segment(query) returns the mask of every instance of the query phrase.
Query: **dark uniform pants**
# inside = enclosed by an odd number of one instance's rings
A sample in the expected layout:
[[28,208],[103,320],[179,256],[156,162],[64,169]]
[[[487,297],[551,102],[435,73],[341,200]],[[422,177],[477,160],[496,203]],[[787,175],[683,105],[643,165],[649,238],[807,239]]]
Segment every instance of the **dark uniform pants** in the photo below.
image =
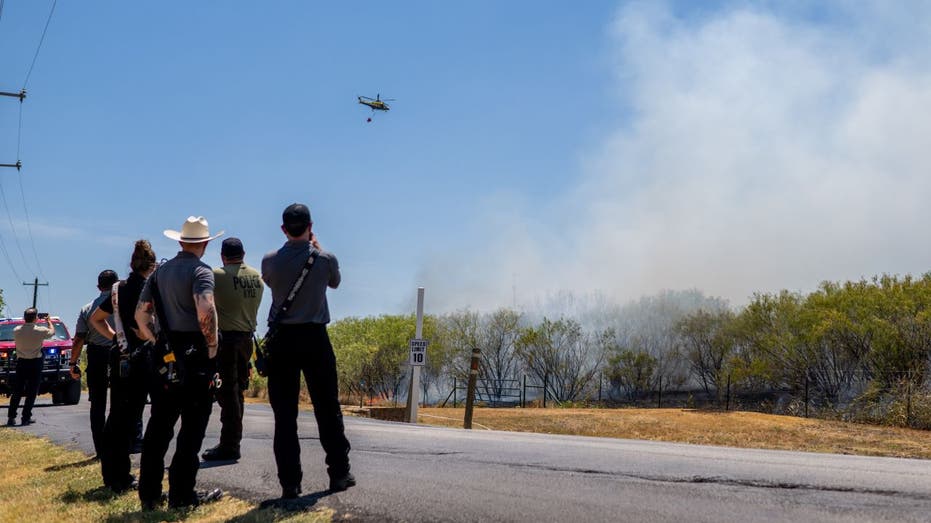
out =
[[149,387],[150,377],[145,356],[141,354],[129,360],[129,375],[121,375],[120,352],[118,348],[112,348],[109,358],[110,378],[110,409],[103,433],[103,442],[104,446],[101,457],[101,467],[104,484],[115,490],[124,490],[129,488],[131,480],[130,471],[131,466],[130,455],[131,448],[136,439],[137,427],[137,420],[141,417]]
[[215,368],[215,360],[207,360],[207,350],[203,335],[199,333],[169,333],[169,341],[177,361],[184,365],[181,383],[167,386],[161,383],[153,387],[151,413],[145,432],[139,477],[139,498],[144,502],[157,502],[161,496],[165,454],[174,435],[174,427],[180,417],[181,422],[174,454],[169,470],[169,503],[176,505],[194,504],[197,495],[194,490],[199,463],[199,454],[211,412],[213,400],[210,384]]
[[43,366],[44,358],[41,356],[33,359],[27,359],[19,358],[16,362],[16,373],[13,380],[11,397],[9,405],[8,416],[10,420],[15,418],[22,396],[26,396],[22,414],[22,419],[27,419],[31,418],[32,410],[38,392]]
[[110,347],[93,344],[88,344],[86,352],[87,356],[86,379],[90,404],[90,423],[93,442],[97,456],[101,456],[103,452],[103,435],[107,412],[108,364],[110,353]]
[[299,443],[297,431],[298,401],[300,389],[300,374],[304,375],[310,394],[319,431],[319,439],[325,452],[329,476],[334,477],[348,472],[350,444],[344,433],[344,426],[338,396],[338,384],[335,358],[325,325],[308,323],[296,325],[281,325],[269,359],[268,392],[275,419],[274,450],[280,484],[285,488],[299,486],[302,480]]
[[232,450],[239,450],[242,437],[242,425],[244,397],[244,391],[248,388],[249,376],[249,365],[253,352],[253,333],[238,331],[222,331],[218,355],[218,363],[222,384],[217,398],[222,411],[220,418],[222,425],[219,443],[221,447]]

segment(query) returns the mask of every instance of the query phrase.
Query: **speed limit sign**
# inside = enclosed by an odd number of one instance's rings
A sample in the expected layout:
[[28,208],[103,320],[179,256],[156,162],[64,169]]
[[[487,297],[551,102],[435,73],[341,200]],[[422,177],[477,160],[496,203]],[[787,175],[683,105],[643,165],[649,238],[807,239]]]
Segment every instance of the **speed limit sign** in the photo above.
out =
[[412,366],[423,366],[425,363],[426,351],[428,344],[428,340],[420,339],[410,339],[410,353],[409,364]]

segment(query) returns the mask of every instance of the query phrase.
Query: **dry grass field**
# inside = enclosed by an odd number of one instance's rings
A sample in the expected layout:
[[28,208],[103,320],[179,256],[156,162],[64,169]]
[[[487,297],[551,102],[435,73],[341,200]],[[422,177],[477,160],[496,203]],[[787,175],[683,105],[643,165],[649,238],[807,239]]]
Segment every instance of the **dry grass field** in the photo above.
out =
[[[483,429],[638,439],[748,448],[773,449],[931,459],[931,431],[867,425],[747,412],[719,412],[673,409],[602,409],[476,408],[473,417],[473,429]],[[461,428],[465,410],[461,408],[420,408],[419,423]]]
[[227,497],[219,501],[191,510],[159,510],[142,513],[135,490],[118,496],[102,486],[99,462],[88,459],[83,453],[64,449],[45,440],[21,433],[14,429],[0,428],[0,523],[30,521],[43,522],[151,522],[174,521],[209,522],[267,522],[271,521],[302,522],[330,522],[333,514],[325,509],[305,513],[284,512],[272,509],[262,509],[243,501]]

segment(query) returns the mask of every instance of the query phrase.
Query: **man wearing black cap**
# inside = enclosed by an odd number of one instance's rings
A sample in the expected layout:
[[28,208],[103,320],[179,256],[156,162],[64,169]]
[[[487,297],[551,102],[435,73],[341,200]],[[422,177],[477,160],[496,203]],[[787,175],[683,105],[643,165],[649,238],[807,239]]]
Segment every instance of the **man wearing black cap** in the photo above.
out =
[[[262,278],[271,289],[273,301],[269,316],[269,327],[276,332],[268,347],[268,392],[275,419],[274,450],[283,499],[295,498],[300,495],[302,475],[297,427],[300,375],[303,371],[314,408],[314,414],[318,425],[320,442],[325,451],[331,491],[342,491],[357,484],[350,470],[348,457],[350,446],[345,434],[338,396],[338,386],[335,356],[325,326],[330,320],[326,295],[327,287],[336,288],[341,280],[336,256],[322,250],[313,233],[309,209],[303,204],[292,204],[283,211],[281,229],[288,240],[283,247],[266,255],[262,263]],[[306,267],[311,267],[286,312],[280,310]]]
[[[106,416],[109,353],[112,346],[112,340],[103,333],[99,333],[90,322],[90,317],[100,304],[109,299],[112,286],[119,278],[114,270],[104,270],[98,276],[97,287],[100,294],[93,301],[83,306],[79,313],[76,324],[70,361],[72,379],[80,379],[79,358],[86,343],[87,349],[86,380],[90,405],[90,422],[92,438],[97,456],[103,453],[103,434]],[[112,320],[108,320],[112,328]]]
[[213,269],[215,283],[214,296],[217,309],[220,336],[218,355],[219,372],[222,382],[218,398],[221,409],[221,431],[219,444],[203,453],[203,460],[238,460],[240,456],[240,442],[242,437],[243,395],[248,386],[257,314],[264,288],[259,272],[243,262],[245,251],[239,238],[229,237],[222,242],[221,251],[222,268]]

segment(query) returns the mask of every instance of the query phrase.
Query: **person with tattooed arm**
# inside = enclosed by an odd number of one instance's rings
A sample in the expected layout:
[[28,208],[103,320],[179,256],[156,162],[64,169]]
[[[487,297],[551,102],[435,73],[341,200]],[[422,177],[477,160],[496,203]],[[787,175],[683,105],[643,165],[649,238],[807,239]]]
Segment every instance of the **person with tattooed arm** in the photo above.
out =
[[[180,417],[181,423],[169,472],[168,505],[173,508],[190,507],[221,498],[222,492],[218,488],[208,493],[195,491],[200,451],[212,408],[214,388],[218,386],[216,358],[218,347],[218,328],[214,292],[215,281],[212,269],[201,260],[209,242],[224,233],[211,235],[206,218],[190,216],[182,226],[181,231],[164,230],[165,236],[179,242],[181,249],[175,257],[160,265],[146,282],[139,299],[135,315],[141,338],[153,344],[153,366],[161,379],[151,394],[151,414],[145,431],[138,489],[143,510],[154,510],[161,502],[165,455],[174,435],[174,427]],[[153,331],[154,321],[157,316],[161,333],[157,341]]]

